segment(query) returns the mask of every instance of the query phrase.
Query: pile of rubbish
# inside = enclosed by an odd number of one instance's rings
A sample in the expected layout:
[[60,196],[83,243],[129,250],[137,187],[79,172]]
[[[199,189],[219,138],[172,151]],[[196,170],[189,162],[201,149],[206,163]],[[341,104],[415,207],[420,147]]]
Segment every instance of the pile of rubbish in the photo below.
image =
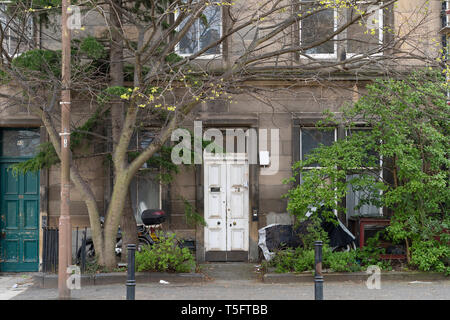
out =
[[[308,226],[311,222],[310,218],[303,221],[296,227],[292,225],[272,224],[258,230],[259,234],[259,240],[258,244],[262,251],[264,256],[267,261],[271,260],[275,254],[275,250],[280,250],[284,248],[295,248],[304,246],[300,236],[308,234]],[[356,238],[342,223],[337,217],[335,217],[336,223],[322,219],[321,227],[328,233],[331,247],[333,251],[344,250],[349,250],[356,247]],[[318,212],[320,218],[321,216],[321,212],[326,209],[322,208]],[[306,216],[309,218],[312,213],[310,213]]]

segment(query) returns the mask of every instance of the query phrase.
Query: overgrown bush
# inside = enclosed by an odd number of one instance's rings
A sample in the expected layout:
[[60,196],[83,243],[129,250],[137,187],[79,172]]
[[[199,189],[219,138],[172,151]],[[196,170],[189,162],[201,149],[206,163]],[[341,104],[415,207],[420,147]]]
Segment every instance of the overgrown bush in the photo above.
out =
[[[311,209],[323,206],[344,214],[350,209],[346,200],[350,190],[359,192],[362,196],[352,209],[357,210],[366,204],[389,211],[390,223],[386,234],[393,244],[405,243],[407,260],[410,265],[424,271],[448,271],[449,247],[448,231],[450,224],[450,190],[448,183],[450,176],[450,134],[450,123],[448,119],[450,107],[447,103],[448,85],[440,72],[422,70],[416,72],[401,80],[391,79],[378,79],[366,87],[367,91],[356,103],[345,105],[338,119],[329,112],[324,114],[326,118],[317,124],[317,129],[328,130],[340,125],[349,133],[329,146],[320,145],[293,166],[294,176],[284,182],[293,184],[286,196],[288,200],[287,210],[302,221]],[[382,252],[374,246],[372,251],[365,249],[361,254],[361,264],[386,264],[376,257]],[[358,125],[362,120],[368,130],[358,130]],[[441,238],[439,244],[433,241],[437,238]],[[302,184],[295,183],[301,177]],[[315,211],[310,218],[317,216]],[[310,166],[317,166],[313,171]],[[365,168],[372,168],[369,173]]]
[[175,273],[191,272],[195,267],[195,258],[189,250],[188,248],[180,248],[174,234],[164,235],[159,233],[159,242],[152,245],[145,246],[138,252],[136,252],[136,270],[139,272],[143,271],[164,272],[177,272]]
[[354,272],[361,271],[362,267],[358,258],[359,250],[352,251],[336,252],[331,252],[331,250],[326,250],[323,259],[323,263],[324,267],[333,271],[338,272]]
[[[383,261],[380,257],[381,254],[385,253],[385,249],[379,247],[379,233],[375,237],[368,239],[367,245],[363,248],[349,251],[333,252],[329,246],[325,244],[323,247],[322,260],[322,268],[337,272],[356,272],[364,270],[371,265],[376,265],[383,269],[392,269],[388,261]],[[298,247],[299,248],[288,248],[277,251],[273,259],[265,264],[269,267],[274,267],[276,273],[314,271],[314,249]]]
[[425,271],[430,271],[445,272],[447,275],[450,274],[450,266],[445,265],[446,260],[450,257],[450,248],[448,245],[444,245],[434,240],[428,241],[419,241],[413,242],[411,250],[411,264],[415,266],[420,270]]
[[[289,248],[278,251],[272,260],[268,264],[269,267],[274,267],[276,273],[295,272],[302,272],[314,270],[315,258],[313,249],[305,249],[300,247],[295,249]],[[359,254],[359,250],[346,252],[332,252],[328,246],[323,246],[323,252],[322,267],[325,269],[331,269],[331,271],[342,272],[353,272],[361,270],[361,266],[358,258]]]
[[314,269],[314,252],[315,251],[301,248],[291,249],[293,248],[288,248],[284,250],[277,251],[274,257],[267,265],[271,267],[275,267],[275,272],[279,273],[290,272],[299,272],[308,271]]

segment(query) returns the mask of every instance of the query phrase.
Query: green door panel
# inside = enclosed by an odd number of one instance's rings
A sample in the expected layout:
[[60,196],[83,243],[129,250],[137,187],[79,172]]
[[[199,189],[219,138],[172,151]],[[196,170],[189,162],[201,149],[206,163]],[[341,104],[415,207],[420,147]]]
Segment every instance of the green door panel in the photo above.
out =
[[0,230],[1,234],[0,241],[0,271],[9,272],[38,271],[39,264],[39,174],[31,172],[14,176],[8,168],[12,163],[10,162],[1,162],[0,158]]

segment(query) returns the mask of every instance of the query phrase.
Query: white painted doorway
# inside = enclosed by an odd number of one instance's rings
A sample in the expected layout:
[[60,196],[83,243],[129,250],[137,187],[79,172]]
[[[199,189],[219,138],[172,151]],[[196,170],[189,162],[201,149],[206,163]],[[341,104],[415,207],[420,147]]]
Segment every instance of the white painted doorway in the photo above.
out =
[[205,154],[204,159],[204,197],[205,201],[204,205],[205,219],[207,225],[204,230],[205,260],[210,261],[248,261],[249,235],[249,171],[248,160],[245,154],[232,153],[228,154],[213,155]]

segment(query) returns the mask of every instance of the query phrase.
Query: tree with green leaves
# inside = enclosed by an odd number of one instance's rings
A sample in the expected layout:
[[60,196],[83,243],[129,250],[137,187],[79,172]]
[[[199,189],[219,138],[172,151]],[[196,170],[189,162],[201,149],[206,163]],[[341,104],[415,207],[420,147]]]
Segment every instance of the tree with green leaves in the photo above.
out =
[[[447,102],[447,85],[444,78],[441,74],[427,70],[422,72],[416,72],[404,79],[380,79],[367,86],[367,93],[355,103],[344,108],[342,118],[328,117],[319,125],[325,130],[329,130],[329,126],[341,126],[347,134],[345,138],[338,140],[330,146],[321,146],[313,151],[307,158],[294,165],[295,175],[301,176],[301,183],[293,187],[287,195],[289,212],[301,219],[311,208],[325,205],[332,209],[345,213],[349,210],[345,200],[350,191],[359,191],[362,196],[356,206],[371,205],[385,209],[385,213],[391,216],[391,223],[387,230],[392,241],[406,243],[408,262],[424,270],[434,269],[440,271],[445,271],[445,261],[450,255],[449,237],[450,221],[450,160],[449,156],[450,144],[450,108]],[[317,164],[317,169],[306,169],[313,164]],[[296,181],[294,176],[289,182]]]

